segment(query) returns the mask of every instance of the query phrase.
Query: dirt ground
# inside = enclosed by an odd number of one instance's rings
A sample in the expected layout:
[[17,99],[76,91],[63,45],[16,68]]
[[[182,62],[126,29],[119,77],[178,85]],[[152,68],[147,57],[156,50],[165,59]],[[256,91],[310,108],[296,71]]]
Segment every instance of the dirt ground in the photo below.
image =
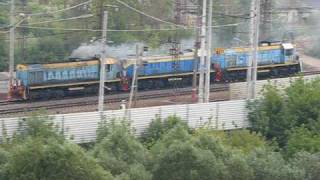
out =
[[320,71],[320,59],[319,59],[312,57],[302,54],[301,53],[300,58],[301,58],[303,63],[303,67],[304,71]]

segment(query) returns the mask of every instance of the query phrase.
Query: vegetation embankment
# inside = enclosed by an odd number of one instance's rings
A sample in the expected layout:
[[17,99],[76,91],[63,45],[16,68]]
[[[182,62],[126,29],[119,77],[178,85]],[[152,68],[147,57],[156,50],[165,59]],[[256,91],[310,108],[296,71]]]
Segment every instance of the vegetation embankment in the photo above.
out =
[[304,179],[317,180],[320,175],[320,109],[320,80],[309,82],[298,80],[282,94],[273,86],[266,86],[263,98],[249,104],[249,118],[252,124],[252,128],[247,130],[240,130],[225,132],[212,130],[206,127],[195,130],[191,129],[178,117],[169,117],[165,120],[155,119],[141,137],[137,138],[127,121],[114,121],[107,123],[101,123],[97,131],[97,141],[93,144],[77,145],[65,139],[62,131],[52,123],[49,117],[33,115],[23,122],[18,132],[11,138],[3,138],[0,150],[0,179],[118,179],[161,180],[174,179],[178,180],[199,179],[263,179],[268,180],[281,179]]

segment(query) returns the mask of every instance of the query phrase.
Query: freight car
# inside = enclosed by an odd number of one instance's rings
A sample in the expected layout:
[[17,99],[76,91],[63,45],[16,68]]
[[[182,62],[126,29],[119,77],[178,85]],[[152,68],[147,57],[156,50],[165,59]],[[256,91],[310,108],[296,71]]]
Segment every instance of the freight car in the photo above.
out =
[[[60,97],[74,94],[79,92],[90,93],[98,93],[100,61],[97,59],[81,60],[61,63],[43,64],[19,64],[16,69],[17,75],[16,81],[12,87],[11,93],[23,99],[30,99]],[[138,62],[139,66],[138,72],[139,76],[139,89],[156,89],[177,86],[186,86],[191,85],[194,67],[198,69],[198,61],[194,61],[194,52],[182,52],[178,60],[169,55],[165,56],[154,56],[144,57]],[[258,78],[267,78],[287,76],[300,72],[300,62],[293,44],[287,43],[277,43],[265,42],[260,45],[258,56]],[[250,56],[250,48],[241,48],[223,49],[219,48],[214,51],[211,60],[212,71],[211,72],[211,82],[225,82],[245,80]],[[119,60],[112,58],[108,58],[106,62],[106,86],[108,90],[113,92],[126,91],[130,89],[130,82],[133,76],[134,66],[137,60],[134,58],[130,58]]]

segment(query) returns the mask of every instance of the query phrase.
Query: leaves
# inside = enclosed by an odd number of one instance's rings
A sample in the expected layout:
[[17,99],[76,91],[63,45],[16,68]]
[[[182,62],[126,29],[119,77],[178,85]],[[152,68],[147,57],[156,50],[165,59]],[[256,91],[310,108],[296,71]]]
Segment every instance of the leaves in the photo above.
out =
[[[303,135],[298,137],[294,133],[298,133],[300,132],[294,129],[302,127],[306,129],[301,134],[311,137],[304,140],[312,138],[317,142],[317,136],[312,137],[308,135],[309,130],[314,135],[319,134],[320,120],[320,95],[319,91],[320,85],[320,80],[318,79],[310,82],[306,82],[302,79],[298,79],[288,88],[286,89],[284,94],[280,94],[280,91],[275,87],[269,85],[265,89],[262,99],[249,104],[249,119],[252,126],[252,130],[256,131],[260,133],[270,140],[275,139],[282,148],[286,148],[289,138],[292,146],[294,144],[300,144],[296,141],[302,140],[301,144],[303,144]],[[305,149],[300,146],[301,150]],[[308,149],[307,146],[306,144],[305,148]]]

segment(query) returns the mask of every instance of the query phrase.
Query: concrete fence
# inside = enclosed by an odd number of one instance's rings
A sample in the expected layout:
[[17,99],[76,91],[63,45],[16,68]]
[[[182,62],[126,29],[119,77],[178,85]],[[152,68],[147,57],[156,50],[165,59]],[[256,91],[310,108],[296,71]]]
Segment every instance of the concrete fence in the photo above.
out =
[[[177,105],[133,109],[125,111],[124,110],[106,111],[102,114],[109,120],[114,119],[119,120],[124,118],[130,121],[132,127],[138,135],[144,132],[148,128],[150,123],[157,117],[161,118],[163,120],[169,116],[175,115],[182,118],[183,121],[187,122],[191,128],[198,128],[206,125],[214,129],[221,130],[228,130],[248,127],[246,102],[245,100],[233,101],[218,102],[203,104]],[[78,113],[58,115],[51,116],[55,124],[56,124],[60,127],[64,128],[65,136],[68,138],[73,136],[72,141],[79,143],[83,143],[95,141],[96,137],[96,132],[99,122],[101,122],[101,114],[97,112],[87,112],[85,113]],[[23,118],[0,118],[0,136],[4,135],[3,131],[4,129],[9,138],[18,130],[19,122],[23,121]]]
[[[293,82],[300,77],[293,77],[289,78],[282,78],[269,80],[265,80],[257,81],[256,84],[256,88],[257,98],[261,97],[261,93],[265,85],[271,84],[277,86],[279,90],[283,90],[288,87],[289,87],[292,82]],[[230,98],[231,100],[235,100],[246,99],[247,97],[247,82],[241,82],[239,83],[231,83],[230,86]],[[304,79],[308,81],[311,80],[313,80],[317,78],[320,78],[320,75],[311,75],[309,76],[304,76]]]

